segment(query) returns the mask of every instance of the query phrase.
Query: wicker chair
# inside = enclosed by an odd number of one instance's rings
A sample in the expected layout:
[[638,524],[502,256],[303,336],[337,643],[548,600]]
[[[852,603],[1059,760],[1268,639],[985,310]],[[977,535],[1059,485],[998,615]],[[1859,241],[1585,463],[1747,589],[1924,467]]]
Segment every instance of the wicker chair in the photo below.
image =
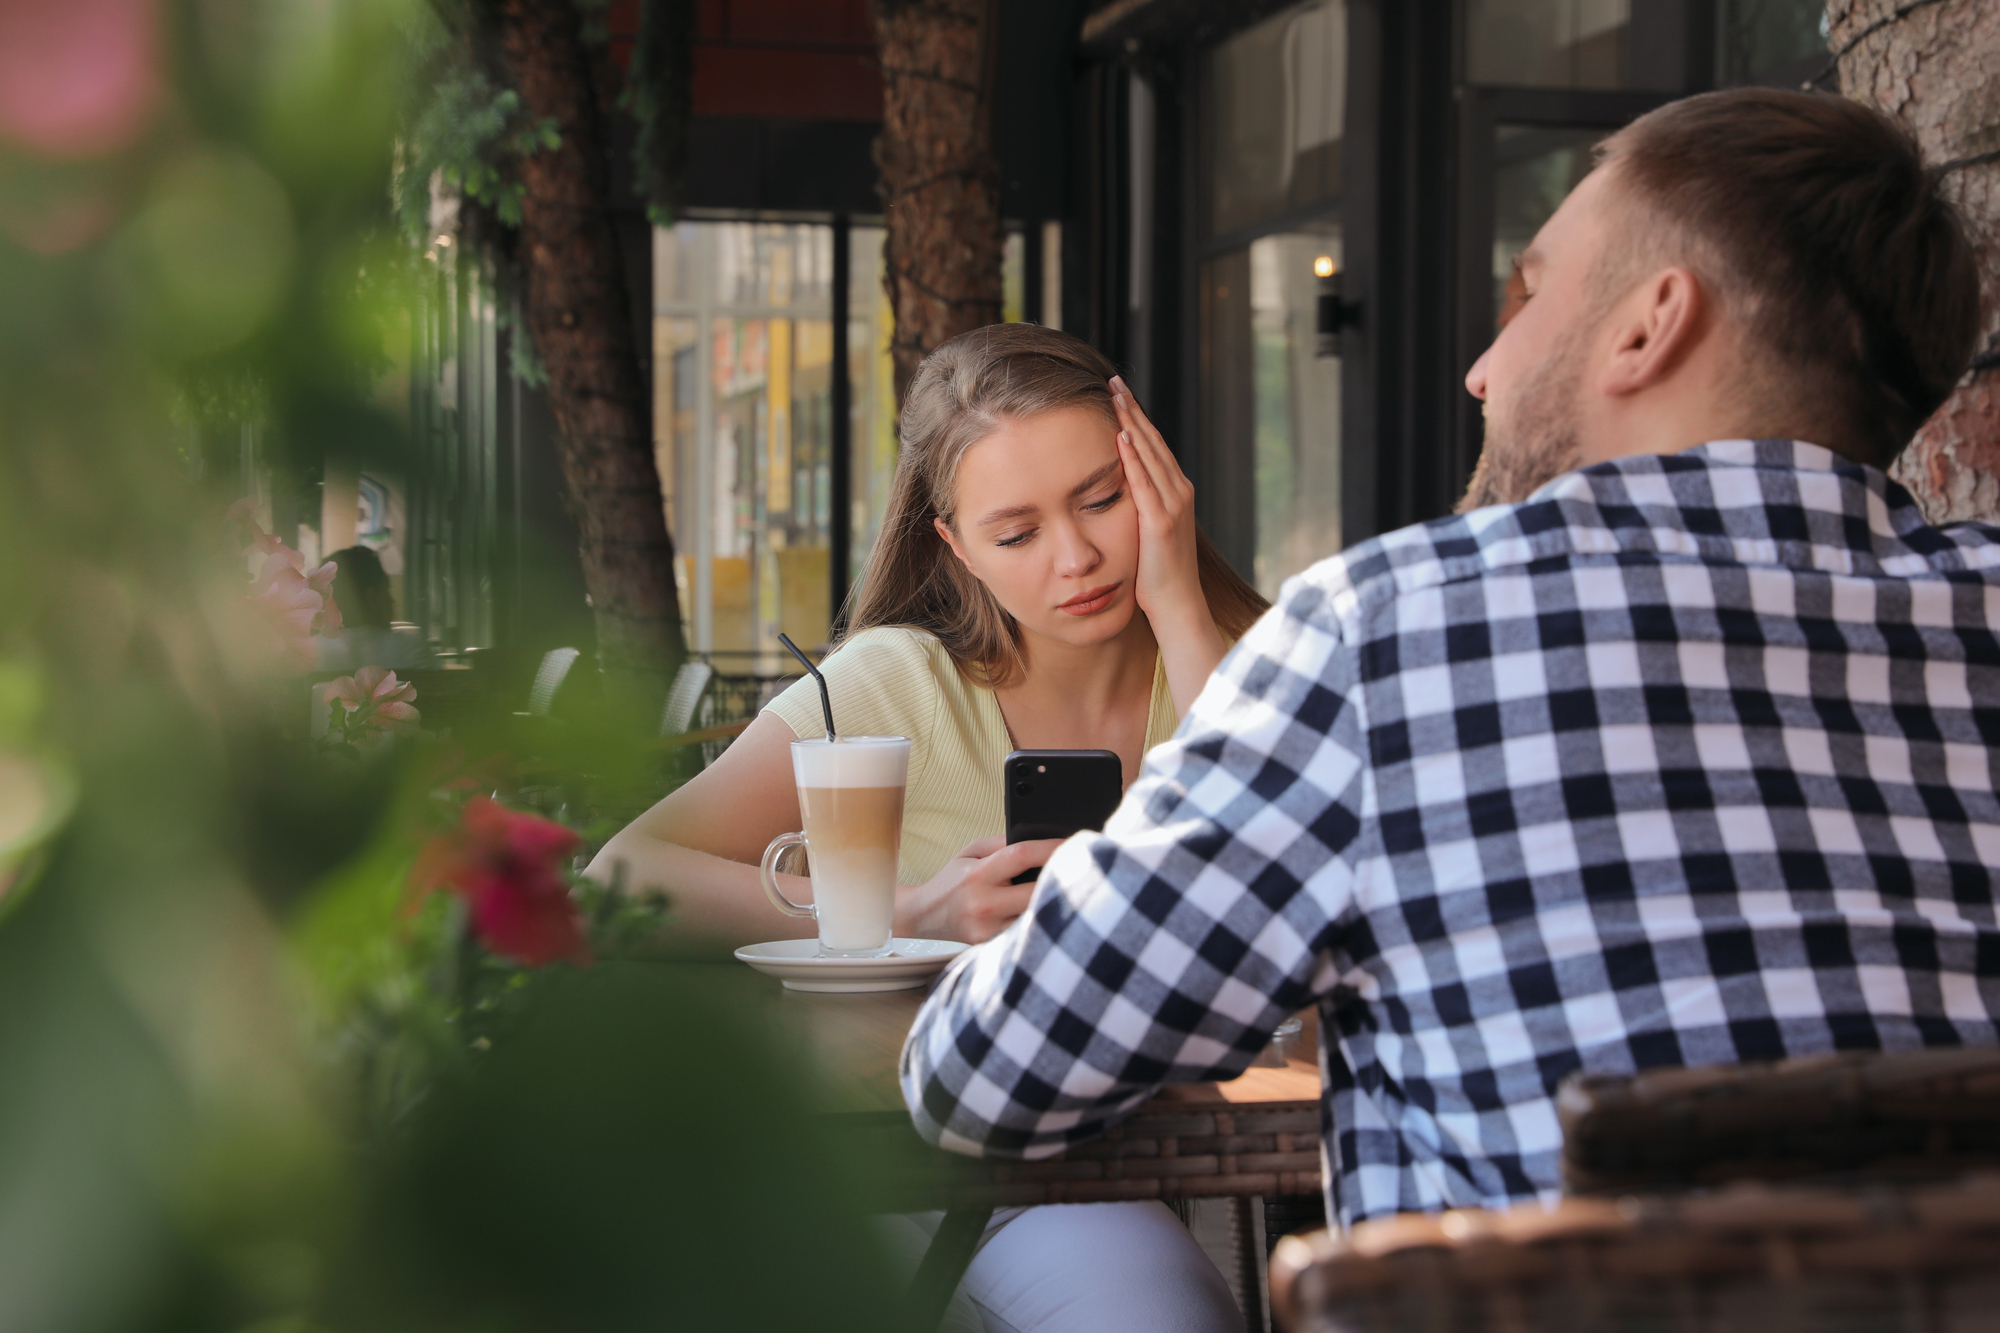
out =
[[536,716],[546,716],[550,713],[556,696],[581,654],[580,650],[574,647],[561,647],[545,652],[530,690],[527,712]]
[[662,737],[678,736],[689,731],[695,722],[698,706],[702,701],[715,675],[713,667],[704,661],[688,660],[677,669],[663,709],[659,732]]
[[1345,1238],[1322,1232],[1280,1241],[1270,1281],[1279,1324],[1293,1333],[1529,1333],[1935,1333],[2000,1327],[2000,1177],[1980,1176],[1953,1183],[1906,1187],[1776,1189],[1751,1183],[1718,1192],[1624,1200],[1569,1199],[1556,1208],[1402,1216],[1358,1225]]
[[1564,1135],[1565,1200],[1559,1208],[1399,1217],[1360,1225],[1343,1239],[1324,1232],[1281,1242],[1272,1269],[1273,1308],[1297,1331],[1561,1329],[1589,1333],[1684,1329],[1704,1333],[1911,1333],[2000,1327],[2000,1047],[1822,1056],[1774,1063],[1570,1078],[1557,1094]]
[[1653,1071],[1626,1077],[1572,1076],[1558,1092],[1558,1110],[1564,1129],[1564,1185],[1567,1193],[1617,1193],[1687,1188],[1744,1180],[1946,1178],[1979,1169],[2000,1169],[2000,1046],[1821,1056],[1761,1064]]

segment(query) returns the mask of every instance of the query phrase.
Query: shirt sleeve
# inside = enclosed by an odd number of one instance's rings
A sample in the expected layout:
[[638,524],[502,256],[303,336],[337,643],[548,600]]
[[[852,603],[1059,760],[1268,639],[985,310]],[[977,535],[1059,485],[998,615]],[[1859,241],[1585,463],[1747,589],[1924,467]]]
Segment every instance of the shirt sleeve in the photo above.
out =
[[1155,749],[1103,833],[1081,833],[1064,844],[1044,869],[1028,911],[1004,933],[958,959],[923,1006],[903,1050],[900,1083],[918,1129],[933,1144],[976,1155],[1043,1158],[1100,1131],[1163,1084],[1227,1079],[1243,1072],[1285,1018],[1333,987],[1337,974],[1326,956],[1352,906],[1364,824],[1365,737],[1353,654],[1344,648],[1335,607],[1343,600],[1320,579],[1300,578],[1223,660],[1172,740]]

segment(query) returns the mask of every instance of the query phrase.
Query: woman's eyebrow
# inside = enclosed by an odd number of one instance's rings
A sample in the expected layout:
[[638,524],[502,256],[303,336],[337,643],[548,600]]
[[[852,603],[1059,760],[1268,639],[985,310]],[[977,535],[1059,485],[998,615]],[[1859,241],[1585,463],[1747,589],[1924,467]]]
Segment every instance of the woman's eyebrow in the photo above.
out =
[[1031,503],[1013,506],[989,511],[977,520],[978,525],[985,526],[1039,513],[1039,507]]
[[[1123,463],[1114,459],[1088,476],[1069,490],[1068,497],[1073,500],[1079,498],[1120,471]],[[1040,512],[1038,506],[1031,503],[991,510],[976,519],[977,525],[984,526],[1033,515]]]
[[1067,497],[1073,500],[1079,498],[1121,470],[1123,463],[1115,458],[1070,489]]

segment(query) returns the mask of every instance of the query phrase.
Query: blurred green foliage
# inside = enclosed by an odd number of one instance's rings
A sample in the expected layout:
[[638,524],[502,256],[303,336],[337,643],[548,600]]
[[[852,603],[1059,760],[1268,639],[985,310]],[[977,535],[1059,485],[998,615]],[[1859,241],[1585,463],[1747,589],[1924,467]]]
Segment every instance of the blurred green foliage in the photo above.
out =
[[[522,975],[468,949],[455,900],[435,895],[410,913],[406,869],[437,818],[442,742],[324,761],[304,739],[305,681],[278,672],[246,606],[242,557],[221,535],[224,507],[257,487],[308,487],[329,450],[406,461],[403,425],[375,397],[391,331],[407,323],[415,263],[391,210],[398,128],[409,116],[435,20],[409,0],[15,0],[0,9],[0,40],[75,96],[26,116],[0,98],[0,696],[0,1330],[883,1327],[879,1263],[813,1130],[814,1096],[732,971],[648,957],[629,903],[600,901],[595,935],[634,943],[620,962]],[[528,731],[497,696],[455,725],[458,771],[598,834],[671,781],[643,720],[614,700]],[[269,474],[244,467],[246,435],[260,439]]]

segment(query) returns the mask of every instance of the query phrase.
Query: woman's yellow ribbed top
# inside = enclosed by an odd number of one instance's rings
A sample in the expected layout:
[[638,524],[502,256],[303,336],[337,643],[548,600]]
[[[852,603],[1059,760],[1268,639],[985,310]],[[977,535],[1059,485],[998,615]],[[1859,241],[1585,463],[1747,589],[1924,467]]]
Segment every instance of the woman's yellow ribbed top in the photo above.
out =
[[[1004,835],[1003,761],[1013,747],[993,691],[965,679],[942,644],[928,632],[904,627],[876,627],[852,636],[820,666],[829,688],[835,723],[843,735],[907,736],[912,742],[898,876],[904,885],[925,883],[975,838]],[[824,737],[824,727],[817,684],[809,676],[790,686],[768,705],[802,740]],[[1171,737],[1178,723],[1163,664],[1156,660],[1145,740],[1147,750]]]

